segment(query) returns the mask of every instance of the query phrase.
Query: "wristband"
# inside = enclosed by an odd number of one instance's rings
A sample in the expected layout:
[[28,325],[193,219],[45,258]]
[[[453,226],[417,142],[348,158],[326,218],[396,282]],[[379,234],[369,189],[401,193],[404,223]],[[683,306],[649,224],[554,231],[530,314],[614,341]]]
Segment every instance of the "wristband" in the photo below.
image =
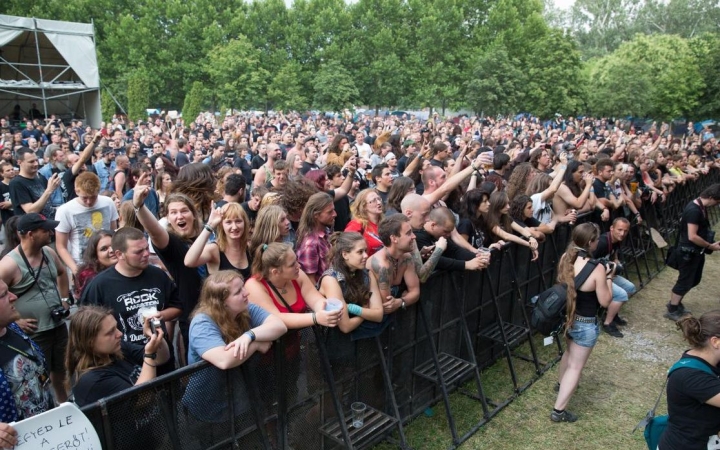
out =
[[143,363],[151,367],[155,368],[158,366],[155,364],[150,364],[149,362],[145,361],[143,361]]
[[473,163],[471,163],[470,166],[472,167],[473,171],[477,172],[479,169],[473,165],[475,164]]
[[314,325],[318,325],[317,319],[316,317],[316,313],[314,312],[312,312],[312,318]]
[[207,224],[206,224],[202,227],[211,234],[215,234],[215,230]]
[[347,304],[347,309],[349,314],[351,314],[355,316],[361,316],[362,312],[362,307],[356,304]]
[[244,335],[248,335],[250,338],[251,342],[253,342],[256,340],[256,336],[254,332],[251,330],[249,330],[245,332]]
[[147,353],[143,355],[143,358],[148,358],[154,360],[157,358],[157,353],[154,353],[148,354]]
[[67,297],[63,298],[61,298],[61,302],[64,303],[69,303],[69,298]]

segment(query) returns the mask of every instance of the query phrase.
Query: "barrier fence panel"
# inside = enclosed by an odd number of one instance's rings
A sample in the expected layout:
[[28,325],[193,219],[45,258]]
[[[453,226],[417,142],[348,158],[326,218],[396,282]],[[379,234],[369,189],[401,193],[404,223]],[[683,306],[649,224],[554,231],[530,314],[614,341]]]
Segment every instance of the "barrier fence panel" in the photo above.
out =
[[[402,448],[407,448],[403,426],[441,401],[452,436],[452,447],[458,446],[519,395],[558,360],[563,350],[559,338],[556,359],[546,362],[539,357],[528,318],[529,298],[556,283],[557,264],[569,241],[573,225],[561,225],[540,244],[538,261],[531,261],[528,248],[511,245],[492,253],[491,265],[481,272],[436,273],[422,286],[420,302],[392,315],[381,335],[357,339],[336,329],[317,327],[291,331],[273,345],[266,355],[255,355],[241,366],[224,372],[202,361],[82,408],[100,435],[104,450],[166,449],[171,450],[245,449],[303,449],[366,448],[386,439]],[[643,223],[631,222],[630,232],[618,251],[628,277],[641,288],[663,269],[666,250],[657,248],[652,237],[655,229],[670,246],[675,243],[684,206],[712,183],[720,181],[720,171],[714,170],[706,177],[678,186],[665,201],[642,205]],[[507,365],[509,394],[504,398],[494,398],[484,390],[480,373],[502,359]],[[458,427],[449,397],[456,391],[478,401],[482,413],[474,424]],[[355,429],[351,422],[350,405],[359,400],[370,408],[365,427]],[[719,222],[720,212],[714,207],[707,212],[713,225]],[[531,377],[523,379],[519,374],[521,365],[530,368]],[[575,225],[593,220],[593,214],[579,216]]]

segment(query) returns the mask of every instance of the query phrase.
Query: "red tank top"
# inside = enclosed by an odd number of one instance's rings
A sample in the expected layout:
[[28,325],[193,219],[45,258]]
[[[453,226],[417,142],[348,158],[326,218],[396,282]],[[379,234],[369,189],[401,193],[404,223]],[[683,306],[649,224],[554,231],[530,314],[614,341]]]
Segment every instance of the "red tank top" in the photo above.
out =
[[290,312],[282,301],[282,300],[277,299],[273,290],[264,279],[258,280],[261,282],[276,307],[280,313],[304,313],[307,309],[307,305],[303,297],[299,283],[295,280],[291,280],[296,292],[296,298],[294,303],[290,304],[287,298],[285,300],[290,306]]

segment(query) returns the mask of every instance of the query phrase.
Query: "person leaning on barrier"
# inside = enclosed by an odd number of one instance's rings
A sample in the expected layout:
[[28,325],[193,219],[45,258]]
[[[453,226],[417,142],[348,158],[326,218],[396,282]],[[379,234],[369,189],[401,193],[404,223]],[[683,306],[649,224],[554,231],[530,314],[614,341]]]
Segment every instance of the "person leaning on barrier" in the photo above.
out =
[[720,204],[720,183],[716,183],[705,189],[698,198],[688,203],[683,211],[677,247],[678,269],[678,278],[672,289],[670,301],[667,305],[667,310],[664,317],[677,322],[683,315],[690,313],[683,305],[682,300],[689,291],[700,283],[704,266],[706,250],[720,251],[720,242],[715,240],[707,215],[707,208]]
[[660,439],[658,449],[665,450],[697,450],[710,448],[709,443],[715,440],[720,429],[720,372],[717,367],[720,362],[720,309],[704,313],[699,319],[691,316],[682,318],[677,324],[687,342],[691,345],[691,349],[685,352],[682,357],[696,360],[700,363],[708,366],[707,372],[689,367],[680,368],[670,373],[667,384],[668,424]]
[[582,286],[574,286],[574,279],[590,261],[590,253],[595,250],[600,233],[597,225],[593,223],[587,223],[576,226],[573,230],[571,240],[558,265],[558,282],[567,284],[567,320],[565,324],[565,334],[567,338],[566,350],[563,354],[559,369],[559,386],[556,387],[558,394],[550,417],[553,422],[574,422],[579,418],[565,409],[577,387],[582,371],[599,336],[598,320],[596,316],[599,306],[608,307],[612,298],[611,286],[614,268],[610,269],[598,263]]
[[[634,284],[630,281],[616,273],[614,274],[612,288],[612,300],[606,314],[603,325],[603,331],[614,337],[623,337],[623,335],[617,327],[627,325],[627,321],[619,316],[619,311],[623,304],[629,300],[629,296],[634,294],[637,290]],[[617,255],[619,248],[629,232],[630,228],[630,222],[625,218],[621,217],[614,220],[608,233],[603,233],[600,237],[596,249],[593,253],[593,258],[601,258],[608,262],[612,261],[616,266],[620,264]]]
[[379,235],[384,247],[367,260],[367,268],[374,274],[377,279],[383,302],[383,310],[386,315],[413,304],[419,300],[420,294],[420,283],[411,254],[416,247],[415,238],[409,219],[404,215],[399,214],[382,219],[378,229]]
[[[455,227],[455,218],[451,210],[445,207],[439,207],[432,210],[429,214],[427,220],[421,229],[413,231],[416,237],[416,243],[418,247],[433,247],[439,239],[443,238],[448,239]],[[447,240],[447,247],[440,257],[436,269],[439,270],[480,270],[486,268],[489,264],[489,252],[478,253],[472,252],[455,244],[452,240]]]
[[367,251],[367,243],[361,234],[356,232],[333,233],[330,239],[332,246],[329,256],[330,267],[323,273],[319,280],[319,291],[325,298],[335,298],[341,300],[345,303],[343,310],[342,317],[338,324],[338,328],[344,333],[353,332],[360,327],[359,333],[353,333],[353,337],[359,336],[363,331],[382,330],[383,315],[382,300],[376,276],[370,272],[365,267],[368,258]]
[[144,346],[125,341],[111,309],[97,306],[82,306],[72,317],[70,322],[68,346],[65,360],[68,376],[68,386],[72,392],[75,402],[81,407],[153,379],[157,376],[157,367],[167,362],[170,357],[170,352],[161,326],[152,331],[150,324],[152,317],[145,318],[143,324],[143,333],[148,339]]
[[17,227],[21,243],[0,260],[0,277],[18,297],[16,307],[22,317],[15,322],[25,333],[29,334],[42,350],[48,365],[56,399],[60,404],[68,399],[64,384],[65,370],[63,362],[68,335],[64,319],[68,316],[69,283],[65,268],[56,252],[49,247],[54,230],[59,223],[36,213],[29,213],[18,218]]
[[343,310],[325,311],[325,298],[320,294],[306,274],[301,270],[295,254],[289,244],[273,242],[269,244],[261,244],[255,251],[252,268],[253,276],[246,282],[246,288],[250,295],[252,302],[280,318],[289,329],[298,329],[318,325],[335,327],[342,318]]
[[13,448],[17,443],[17,432],[9,423],[25,419],[53,408],[54,404],[48,380],[49,375],[42,351],[14,322],[20,319],[20,315],[14,306],[17,298],[3,281],[0,281],[0,448]]

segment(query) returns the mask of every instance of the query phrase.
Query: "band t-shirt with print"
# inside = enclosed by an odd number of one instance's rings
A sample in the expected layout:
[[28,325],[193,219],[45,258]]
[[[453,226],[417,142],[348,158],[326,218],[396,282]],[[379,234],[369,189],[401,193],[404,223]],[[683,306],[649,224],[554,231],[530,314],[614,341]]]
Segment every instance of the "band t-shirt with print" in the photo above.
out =
[[[14,398],[17,412],[17,420],[22,420],[52,409],[54,405],[47,374],[41,358],[33,347],[20,336],[8,328],[5,334],[0,339],[0,367],[9,386]],[[4,401],[2,406],[6,407]]]

